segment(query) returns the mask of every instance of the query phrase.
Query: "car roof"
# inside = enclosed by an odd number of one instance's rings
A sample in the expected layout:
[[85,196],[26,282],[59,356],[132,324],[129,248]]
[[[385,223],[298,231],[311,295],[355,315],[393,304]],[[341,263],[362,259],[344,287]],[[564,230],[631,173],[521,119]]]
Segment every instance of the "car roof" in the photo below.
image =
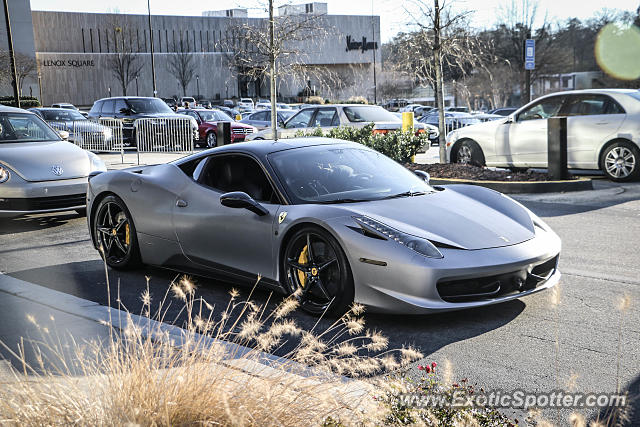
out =
[[[109,100],[124,99],[155,99],[152,97],[132,96],[116,96],[112,97],[108,97],[99,99],[94,102]],[[157,99],[161,99],[159,98],[154,98]]]
[[12,112],[23,113],[34,114],[24,109],[9,106],[1,105],[0,106],[0,112]]

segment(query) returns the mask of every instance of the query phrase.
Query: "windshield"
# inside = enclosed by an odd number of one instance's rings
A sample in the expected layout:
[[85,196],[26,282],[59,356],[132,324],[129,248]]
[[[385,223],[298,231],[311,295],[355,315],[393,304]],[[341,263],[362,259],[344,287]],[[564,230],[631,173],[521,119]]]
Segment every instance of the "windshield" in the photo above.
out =
[[344,107],[344,112],[350,122],[396,122],[401,121],[399,118],[381,107],[375,106],[356,106],[352,107]]
[[87,120],[84,116],[74,110],[64,110],[41,110],[42,115],[46,121],[54,121],[65,122],[70,121]]
[[215,111],[198,111],[198,113],[203,121],[233,121],[233,119],[225,113],[221,111],[217,111],[213,110]]
[[140,113],[144,114],[165,113],[174,113],[165,102],[159,99],[155,98],[151,98],[147,99],[143,98],[139,98],[137,99],[127,99],[127,103],[128,103],[132,111],[132,113],[136,114]]
[[368,201],[392,197],[410,196],[409,192],[417,195],[432,191],[432,188],[421,179],[398,163],[375,151],[362,148],[340,147],[340,148],[323,145],[287,150],[270,154],[268,158],[280,180],[285,186],[286,191],[294,203],[332,203]]
[[33,114],[13,113],[0,113],[0,143],[38,142],[41,141],[59,141],[60,137],[37,116]]

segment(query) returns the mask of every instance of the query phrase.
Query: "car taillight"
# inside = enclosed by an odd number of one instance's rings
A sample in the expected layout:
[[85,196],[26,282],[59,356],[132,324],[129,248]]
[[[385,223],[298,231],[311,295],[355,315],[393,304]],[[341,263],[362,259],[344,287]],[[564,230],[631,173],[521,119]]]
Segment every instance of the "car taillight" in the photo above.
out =
[[386,129],[373,129],[372,133],[375,134],[386,134],[390,131]]

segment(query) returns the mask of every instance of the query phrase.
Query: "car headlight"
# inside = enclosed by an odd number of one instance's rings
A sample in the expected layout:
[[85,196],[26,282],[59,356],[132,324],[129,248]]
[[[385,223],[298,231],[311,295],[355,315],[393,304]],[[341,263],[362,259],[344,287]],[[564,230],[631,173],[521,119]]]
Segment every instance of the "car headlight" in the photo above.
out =
[[443,256],[437,248],[428,240],[399,231],[380,222],[364,216],[355,216],[354,219],[358,224],[366,230],[380,235],[389,240],[392,240],[410,249],[419,254],[429,258],[443,258]]
[[10,174],[9,170],[1,166],[0,167],[0,184],[5,182],[9,180],[10,178]]
[[91,152],[87,152],[90,161],[91,167],[90,173],[91,172],[99,171],[103,172],[106,172],[107,170],[106,166],[102,159],[95,154]]
[[104,128],[102,132],[105,139],[106,140],[110,140],[112,137],[112,129],[110,128]]

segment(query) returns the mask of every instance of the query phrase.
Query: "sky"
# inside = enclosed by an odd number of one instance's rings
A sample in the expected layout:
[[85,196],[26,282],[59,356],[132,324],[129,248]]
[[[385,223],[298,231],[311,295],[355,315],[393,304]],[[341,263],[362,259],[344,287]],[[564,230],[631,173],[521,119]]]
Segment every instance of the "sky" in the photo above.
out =
[[[388,41],[398,32],[411,29],[412,20],[406,12],[415,10],[415,4],[420,1],[431,4],[431,0],[324,0],[328,5],[328,13],[336,15],[379,15],[381,19],[381,34],[383,42]],[[634,11],[640,6],[640,0],[564,0],[537,0],[538,5],[537,19],[539,25],[546,15],[548,21],[563,21],[569,18],[585,19],[591,17],[606,6],[607,8]],[[204,10],[220,10],[238,7],[249,7],[251,16],[264,16],[266,12],[257,7],[263,0],[150,0],[152,14],[171,15],[193,15],[200,16]],[[31,0],[31,10],[69,11],[74,12],[94,12],[147,13],[147,0]],[[513,0],[449,0],[456,9],[462,11],[473,11],[471,18],[472,26],[478,28],[489,28],[493,26],[502,8]],[[274,0],[275,5],[290,3],[307,3],[314,0]],[[519,0],[516,2],[531,1],[535,0]]]

